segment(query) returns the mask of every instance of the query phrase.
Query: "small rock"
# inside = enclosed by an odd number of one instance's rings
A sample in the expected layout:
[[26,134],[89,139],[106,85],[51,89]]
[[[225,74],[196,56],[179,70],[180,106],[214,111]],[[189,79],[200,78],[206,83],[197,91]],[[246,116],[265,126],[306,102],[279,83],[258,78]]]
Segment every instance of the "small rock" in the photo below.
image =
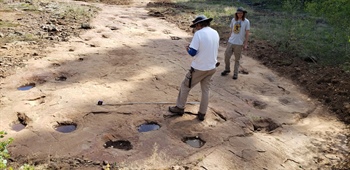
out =
[[103,163],[103,165],[107,165],[108,163],[108,161],[104,160]]
[[83,158],[84,163],[85,162],[89,162],[89,159],[87,158]]
[[111,35],[103,34],[102,33],[102,37],[105,38],[109,38],[110,36]]
[[55,169],[60,169],[58,165],[56,163],[52,162],[51,162],[48,167],[50,169],[57,170]]
[[81,23],[81,28],[84,29],[92,29],[93,27],[88,23],[83,23],[82,25]]
[[244,69],[239,70],[239,73],[244,74],[249,74],[249,71],[248,70],[243,68]]
[[58,21],[54,19],[50,19],[51,24],[52,23],[56,23]]
[[119,29],[115,26],[106,26],[112,30],[117,30]]
[[185,168],[181,166],[177,165],[174,166],[170,169],[173,170],[185,170]]
[[95,165],[101,165],[101,162],[100,161],[96,161],[92,163]]
[[73,165],[78,165],[79,163],[79,161],[73,161]]
[[54,32],[58,31],[58,30],[55,25],[45,25],[41,26],[41,28],[49,32]]
[[57,24],[60,25],[66,25],[66,23],[62,21],[58,21]]
[[263,109],[265,109],[267,106],[267,104],[261,101],[256,100],[252,102],[254,103],[253,104],[254,108]]
[[24,35],[24,33],[17,31],[16,30],[14,34],[20,36]]
[[74,159],[79,163],[83,163],[85,161],[79,158]]
[[180,40],[182,38],[175,36],[170,36],[171,38],[171,40]]

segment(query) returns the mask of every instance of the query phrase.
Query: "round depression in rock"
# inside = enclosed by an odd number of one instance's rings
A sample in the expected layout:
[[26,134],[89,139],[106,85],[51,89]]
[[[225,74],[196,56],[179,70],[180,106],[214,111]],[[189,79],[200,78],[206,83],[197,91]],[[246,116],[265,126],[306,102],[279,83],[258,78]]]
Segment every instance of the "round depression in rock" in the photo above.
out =
[[59,123],[55,126],[54,127],[55,130],[62,133],[69,133],[75,131],[77,127],[77,124],[73,123],[68,123],[64,122],[66,123]]
[[139,126],[138,129],[139,132],[145,132],[157,130],[160,128],[160,125],[154,122],[149,122],[151,123],[145,123]]
[[13,123],[11,127],[13,128],[11,129],[17,132],[21,131],[22,130],[27,126],[19,122],[15,122],[17,123]]
[[35,83],[28,83],[26,84],[21,86],[17,88],[18,90],[23,91],[29,90],[33,88],[34,86],[35,88]]
[[195,148],[201,148],[205,143],[205,141],[200,138],[196,136],[197,137],[186,137],[182,139],[183,142]]

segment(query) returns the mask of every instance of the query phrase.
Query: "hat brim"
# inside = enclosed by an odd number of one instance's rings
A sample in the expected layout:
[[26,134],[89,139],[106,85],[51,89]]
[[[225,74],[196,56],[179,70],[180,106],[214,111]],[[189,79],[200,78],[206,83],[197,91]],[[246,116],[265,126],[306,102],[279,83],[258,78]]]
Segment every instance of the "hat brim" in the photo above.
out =
[[206,18],[208,19],[201,20],[196,22],[189,26],[192,28],[194,28],[196,24],[206,21],[212,22],[211,21],[214,19],[212,18]]
[[243,10],[245,11],[236,11],[236,13],[240,12],[247,13],[247,11]]

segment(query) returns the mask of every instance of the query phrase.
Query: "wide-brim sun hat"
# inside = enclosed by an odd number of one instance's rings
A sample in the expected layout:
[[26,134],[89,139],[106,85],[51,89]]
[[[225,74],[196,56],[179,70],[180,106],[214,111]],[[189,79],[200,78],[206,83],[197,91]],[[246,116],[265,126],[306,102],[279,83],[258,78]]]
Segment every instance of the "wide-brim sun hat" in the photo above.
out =
[[236,11],[236,13],[239,12],[247,13],[247,11],[242,7],[238,7]]
[[192,22],[193,24],[189,27],[194,28],[195,26],[195,25],[201,22],[207,21],[210,22],[214,19],[212,18],[207,18],[207,17],[203,15],[200,15],[196,17]]

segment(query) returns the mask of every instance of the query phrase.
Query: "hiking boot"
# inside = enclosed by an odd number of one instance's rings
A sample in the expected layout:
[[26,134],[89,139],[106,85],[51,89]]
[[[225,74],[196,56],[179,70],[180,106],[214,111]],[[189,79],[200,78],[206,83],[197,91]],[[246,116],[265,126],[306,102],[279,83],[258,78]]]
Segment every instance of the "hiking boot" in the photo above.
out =
[[203,121],[204,121],[205,117],[205,114],[198,112],[197,116],[198,120]]
[[181,116],[184,114],[184,109],[182,109],[176,106],[170,106],[169,109],[170,112],[178,115]]
[[226,71],[226,70],[222,72],[221,71],[221,76],[225,76],[229,74],[230,72],[231,71]]
[[235,73],[233,76],[233,79],[237,79],[238,77],[237,73],[236,75]]

